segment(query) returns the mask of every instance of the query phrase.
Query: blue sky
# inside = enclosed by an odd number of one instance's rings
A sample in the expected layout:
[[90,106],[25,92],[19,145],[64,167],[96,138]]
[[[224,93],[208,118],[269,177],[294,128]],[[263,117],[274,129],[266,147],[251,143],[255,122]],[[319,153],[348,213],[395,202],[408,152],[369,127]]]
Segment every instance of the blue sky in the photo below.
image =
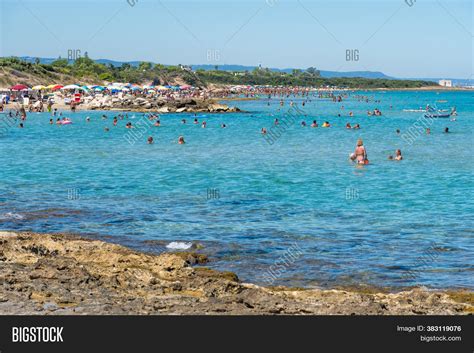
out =
[[[145,60],[167,64],[232,64],[255,65],[260,63],[265,67],[294,67],[305,68],[313,66],[323,70],[351,71],[358,70],[380,71],[396,77],[437,77],[472,78],[473,55],[472,0],[417,0],[410,6],[403,0],[354,1],[286,0],[192,1],[170,0],[127,0],[76,0],[0,0],[2,8],[0,31],[1,44],[0,56],[15,56],[67,57],[68,49],[77,49],[93,58],[105,58],[117,60]],[[358,49],[359,61],[346,61],[346,49]]]

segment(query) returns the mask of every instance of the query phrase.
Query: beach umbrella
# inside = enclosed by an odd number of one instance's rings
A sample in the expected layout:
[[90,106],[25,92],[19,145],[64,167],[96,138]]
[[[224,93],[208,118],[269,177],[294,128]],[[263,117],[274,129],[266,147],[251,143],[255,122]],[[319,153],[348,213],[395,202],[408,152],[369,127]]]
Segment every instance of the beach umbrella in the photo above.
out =
[[104,90],[105,88],[100,86],[96,86],[94,89],[94,91],[99,92]]
[[46,89],[46,86],[42,85],[37,85],[31,88],[34,90],[41,90]]
[[89,91],[89,88],[87,86],[83,86],[80,88],[87,92]]
[[52,89],[52,91],[56,91],[63,88],[65,86],[59,85],[55,85]]
[[22,84],[19,84],[15,85],[11,87],[10,88],[10,89],[16,91],[27,90],[30,88],[27,86]]
[[61,88],[61,89],[65,90],[72,89],[80,89],[81,87],[77,85],[73,84],[69,85],[68,85]]

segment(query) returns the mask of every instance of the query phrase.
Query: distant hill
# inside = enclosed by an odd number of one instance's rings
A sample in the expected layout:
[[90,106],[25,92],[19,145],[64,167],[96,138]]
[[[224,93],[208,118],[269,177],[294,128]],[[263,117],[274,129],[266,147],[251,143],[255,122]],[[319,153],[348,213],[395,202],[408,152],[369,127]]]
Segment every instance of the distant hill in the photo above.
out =
[[[442,79],[452,80],[453,84],[463,86],[474,85],[474,79],[463,79],[443,77],[441,78],[397,78],[386,75],[382,72],[376,71],[348,71],[344,72],[320,70],[320,74],[322,78],[342,78],[340,77],[354,78],[358,77],[370,79],[408,80],[419,80],[437,82]],[[218,69],[224,71],[252,71],[258,66],[249,66],[233,64],[228,64],[224,65],[218,65]],[[96,62],[108,65],[110,64],[116,67],[120,67],[125,63],[135,67],[139,65],[140,61],[119,61],[107,59],[95,59]],[[205,64],[199,64],[195,65],[189,65],[195,70],[201,69],[207,71],[215,70],[215,65]],[[291,73],[295,68],[270,68],[270,71]],[[50,64],[58,58],[39,58],[41,64]],[[25,56],[19,57],[19,58],[28,62],[34,63],[37,57]]]
[[[341,72],[320,70],[321,77],[325,78],[348,77],[358,77],[376,79],[397,79],[392,77],[388,76],[381,72],[363,71],[357,71]],[[218,69],[224,71],[253,71],[257,66],[246,66],[244,65],[230,64],[228,65],[218,65]],[[122,66],[125,63],[129,64],[132,66],[138,66],[141,61],[118,61],[107,59],[95,59],[96,62],[108,65],[111,64],[116,67]],[[201,69],[208,71],[215,70],[215,65],[204,64],[200,65],[189,65],[195,70]],[[291,73],[295,68],[286,68],[282,69],[278,68],[270,68],[270,71]],[[39,58],[41,64],[50,64],[58,58]],[[19,59],[34,63],[36,59],[35,57],[24,56]]]
[[302,70],[289,68],[283,69],[255,69],[255,67],[239,65],[226,65],[218,69],[212,65],[195,65],[191,71],[187,66],[154,64],[147,62],[132,61],[127,63],[104,59],[95,60],[85,56],[74,60],[47,58],[23,57],[12,57],[0,58],[0,83],[3,88],[18,83],[33,85],[40,83],[46,85],[59,82],[63,84],[73,83],[90,84],[103,84],[109,82],[129,82],[142,84],[167,85],[180,85],[187,84],[199,87],[206,87],[210,85],[254,85],[324,87],[342,87],[359,89],[378,88],[415,88],[427,86],[436,86],[437,84],[429,81],[393,79],[379,72],[343,72],[339,73],[324,71],[321,77],[316,69],[310,70]]

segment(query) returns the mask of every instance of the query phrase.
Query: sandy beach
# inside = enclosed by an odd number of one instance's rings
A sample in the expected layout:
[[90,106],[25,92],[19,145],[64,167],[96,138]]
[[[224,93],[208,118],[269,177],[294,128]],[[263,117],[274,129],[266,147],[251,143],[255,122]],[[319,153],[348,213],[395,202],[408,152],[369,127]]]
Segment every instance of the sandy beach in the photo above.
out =
[[235,274],[228,272],[220,272],[204,267],[206,262],[211,261],[203,252],[181,252],[156,255],[136,252],[122,246],[65,234],[39,234],[27,232],[4,232],[0,233],[1,288],[0,297],[0,310],[2,314],[43,315],[123,314],[222,315],[262,314],[315,315],[332,314],[337,315],[366,314],[383,315],[465,315],[474,313],[474,298],[472,292],[458,291],[434,291],[421,288],[395,293],[380,292],[373,288],[353,290],[331,290],[287,288],[283,287],[267,288],[240,282]]

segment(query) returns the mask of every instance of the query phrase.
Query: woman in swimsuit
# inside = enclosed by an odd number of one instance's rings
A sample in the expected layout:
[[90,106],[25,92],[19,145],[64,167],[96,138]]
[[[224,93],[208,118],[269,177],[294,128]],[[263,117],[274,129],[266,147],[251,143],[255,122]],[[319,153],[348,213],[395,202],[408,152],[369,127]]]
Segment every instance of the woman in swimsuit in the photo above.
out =
[[364,148],[362,139],[358,139],[357,144],[357,146],[355,150],[356,160],[358,164],[366,164],[367,158],[367,153],[365,147]]

